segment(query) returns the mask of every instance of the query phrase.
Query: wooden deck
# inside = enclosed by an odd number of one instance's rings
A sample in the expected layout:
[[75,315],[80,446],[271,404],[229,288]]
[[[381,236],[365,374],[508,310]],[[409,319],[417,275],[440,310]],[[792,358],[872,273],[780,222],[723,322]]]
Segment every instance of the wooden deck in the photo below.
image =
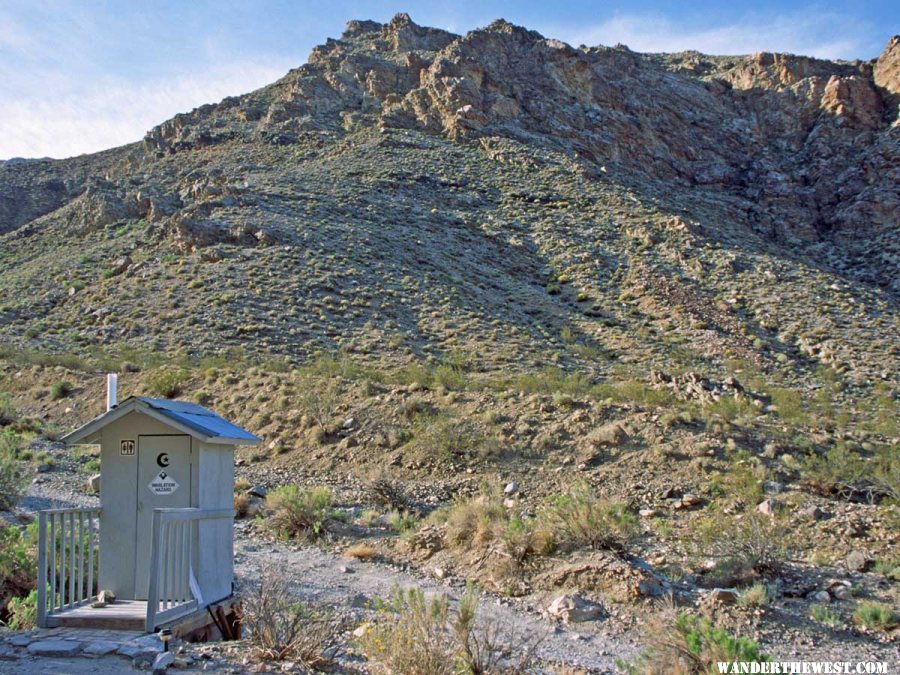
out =
[[[93,608],[88,604],[56,612],[47,617],[48,628],[86,628],[100,630],[110,630],[146,632],[147,601],[118,600],[114,603],[102,608]],[[215,621],[210,617],[210,610],[214,613],[223,612],[219,620],[224,620],[224,615],[231,613],[240,602],[236,596],[232,596],[216,603],[208,609],[204,607],[170,621],[157,624],[156,629],[169,628],[178,636],[186,639],[196,632],[215,625]]]
[[47,617],[47,622],[49,627],[93,628],[111,630],[145,631],[145,627],[147,608],[147,601],[125,600],[118,600],[114,603],[102,608],[93,608],[88,604],[56,612]]

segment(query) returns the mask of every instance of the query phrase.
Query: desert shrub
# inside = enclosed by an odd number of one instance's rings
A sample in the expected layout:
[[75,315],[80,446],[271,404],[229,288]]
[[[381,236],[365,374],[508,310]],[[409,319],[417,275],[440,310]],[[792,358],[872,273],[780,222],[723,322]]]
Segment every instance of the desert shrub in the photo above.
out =
[[668,406],[676,402],[673,393],[665,389],[657,389],[644,382],[633,379],[626,379],[619,381],[599,384],[592,388],[591,393],[592,397],[599,399],[611,399],[617,402],[638,404],[655,407]]
[[318,671],[326,670],[331,667],[338,650],[344,630],[342,623],[325,610],[315,609],[292,599],[282,571],[271,568],[263,570],[259,583],[243,592],[243,621],[248,631],[248,641],[252,655],[259,660],[290,660]]
[[401,483],[395,479],[386,469],[379,468],[368,475],[363,481],[363,487],[366,493],[373,503],[382,506],[397,509],[405,509],[409,504]]
[[5,430],[0,435],[0,511],[12,510],[23,494],[29,480],[28,465],[19,458],[24,448],[24,443],[20,436],[11,430]]
[[511,510],[504,507],[499,499],[483,495],[471,499],[461,500],[449,507],[434,513],[428,520],[445,524],[444,539],[448,547],[460,549],[493,549],[503,561],[501,572],[512,573],[533,557],[547,555],[555,549],[556,541],[552,531],[535,520],[520,517]]
[[767,662],[771,659],[761,652],[757,643],[748,638],[734,636],[724,628],[715,625],[706,617],[699,618],[685,613],[679,613],[674,620],[663,624],[648,634],[652,642],[650,648],[633,664],[619,664],[631,675],[712,675],[719,672],[718,662]]
[[765,476],[764,467],[752,465],[738,457],[730,457],[731,467],[724,473],[713,476],[710,482],[710,488],[713,495],[732,506],[739,506],[743,508],[753,508],[762,500],[764,493],[762,483]]
[[404,533],[412,530],[417,525],[418,521],[415,515],[406,511],[394,510],[387,514],[386,521],[389,527],[394,531],[400,533]]
[[62,381],[54,383],[51,387],[50,392],[52,400],[59,400],[68,396],[73,390],[73,385],[67,381]]
[[37,627],[37,590],[33,589],[24,597],[15,597],[9,600],[7,607],[8,618],[6,621],[7,628],[14,631],[23,631],[32,630]]
[[788,389],[774,388],[769,391],[772,403],[776,407],[778,416],[786,422],[794,424],[806,424],[809,420],[809,416],[806,411],[806,407],[799,391]]
[[894,581],[900,581],[900,556],[887,559],[878,559],[873,566],[873,571],[876,573],[881,574]]
[[14,599],[25,596],[34,589],[36,576],[36,552],[37,530],[35,524],[24,533],[17,528],[10,526],[0,528],[0,620],[8,620],[9,612],[8,606]]
[[873,601],[860,601],[856,607],[853,614],[853,621],[860,625],[873,630],[886,631],[898,626],[898,616],[890,606],[885,604]]
[[446,414],[418,416],[413,431],[412,446],[425,456],[446,461],[457,460],[464,458],[482,460],[487,459],[497,454],[499,450],[496,439],[484,433],[479,426],[469,420],[455,418]]
[[428,600],[421,590],[413,588],[406,590],[396,588],[391,600],[381,603],[378,619],[365,627],[357,642],[366,656],[371,672],[395,675],[478,675],[490,673],[524,673],[533,660],[538,641],[515,640],[499,622],[480,619],[478,610],[479,593],[470,585],[459,601],[457,610],[452,612],[447,596],[440,595]]
[[638,532],[637,518],[627,511],[626,504],[600,499],[586,486],[582,485],[555,499],[550,506],[542,510],[539,517],[555,535],[559,546],[572,549],[584,547],[620,551],[626,550]]
[[576,371],[567,373],[557,367],[547,367],[535,373],[528,373],[521,375],[513,381],[513,387],[523,392],[528,393],[552,394],[557,393],[567,394],[571,396],[585,396],[590,392],[593,385],[590,379]]
[[326,488],[302,490],[296,485],[280,486],[268,494],[266,500],[266,508],[268,515],[268,525],[281,537],[315,540],[326,535],[329,523],[332,516],[332,493]]
[[434,383],[448,390],[464,390],[467,386],[467,380],[466,375],[463,369],[457,366],[445,363],[436,367],[433,372],[433,379]]
[[314,421],[320,429],[325,430],[329,428],[334,417],[341,395],[341,389],[338,381],[329,378],[324,380],[316,377],[305,377],[297,383],[298,393],[298,401],[301,411]]
[[0,426],[4,427],[14,423],[18,419],[18,415],[12,403],[10,395],[4,392],[5,393],[0,393]]
[[760,607],[768,604],[770,600],[769,588],[763,582],[757,582],[752,585],[741,592],[739,596],[739,604],[746,607]]
[[705,580],[712,585],[743,585],[755,580],[756,575],[772,573],[780,569],[787,558],[786,533],[783,527],[768,516],[752,510],[738,517],[716,513],[696,523],[693,542],[702,554],[717,561],[715,568],[706,574]]
[[145,385],[146,389],[151,395],[162,398],[173,398],[181,394],[190,377],[190,372],[183,368],[168,368],[155,373],[148,378]]
[[865,458],[860,454],[842,446],[834,447],[823,455],[813,454],[808,455],[802,464],[801,473],[804,483],[820,494],[848,499],[862,499],[868,501],[877,501],[884,498],[900,500],[900,453],[887,444],[877,447],[871,458]]

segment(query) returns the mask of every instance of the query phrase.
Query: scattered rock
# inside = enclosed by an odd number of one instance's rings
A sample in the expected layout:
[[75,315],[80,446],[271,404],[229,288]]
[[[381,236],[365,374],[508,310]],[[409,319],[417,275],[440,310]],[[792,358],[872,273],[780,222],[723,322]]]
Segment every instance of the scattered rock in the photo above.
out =
[[757,505],[757,511],[765,515],[774,516],[782,507],[781,503],[773,499],[767,499]]
[[733,588],[715,588],[710,593],[708,597],[708,601],[713,604],[730,605],[737,603],[739,596],[738,591]]
[[504,494],[508,495],[512,495],[516,493],[519,489],[519,484],[514,481],[507,484],[504,488]]
[[91,476],[87,481],[87,490],[93,493],[98,494],[100,490],[100,484],[101,476],[99,473]]
[[815,591],[807,595],[807,599],[818,603],[827,604],[831,602],[831,595],[827,591],[821,590],[819,591]]
[[108,589],[104,589],[99,592],[97,596],[97,602],[108,604],[113,604],[116,600],[116,596],[114,592]]
[[82,643],[76,641],[55,639],[49,639],[33,642],[27,646],[29,654],[36,656],[51,657],[72,657],[77,655],[81,650]]
[[161,675],[166,672],[166,670],[174,664],[175,658],[173,652],[164,652],[157,655],[153,663],[152,669],[153,675]]
[[869,567],[870,561],[865,552],[858,550],[853,550],[845,559],[846,568],[850,571],[859,572],[865,572]]
[[600,605],[575,594],[566,594],[558,597],[550,604],[547,611],[551,617],[562,620],[566,624],[597,620],[603,615],[603,609]]

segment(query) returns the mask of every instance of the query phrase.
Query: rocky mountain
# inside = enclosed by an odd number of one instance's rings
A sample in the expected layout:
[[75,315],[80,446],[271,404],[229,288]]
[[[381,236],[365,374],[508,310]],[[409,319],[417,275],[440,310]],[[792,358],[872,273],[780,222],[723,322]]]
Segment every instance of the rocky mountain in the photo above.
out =
[[[900,36],[872,62],[833,62],[793,55],[637,54],[624,47],[573,47],[500,20],[463,36],[417,25],[402,13],[387,24],[352,20],[342,36],[314,49],[308,62],[267,87],[165,120],[135,144],[61,161],[6,161],[0,167],[0,452],[36,473],[26,503],[83,503],[85,478],[103,468],[89,447],[73,449],[53,440],[104,410],[105,371],[119,371],[121,392],[195,400],[260,435],[264,444],[237,454],[238,563],[255,582],[255,566],[271,560],[315,602],[355,617],[350,672],[361,672],[358,650],[385,672],[431,672],[425,666],[394,667],[419,638],[366,648],[366,636],[379,636],[386,606],[366,599],[398,582],[456,593],[472,581],[496,598],[482,604],[518,623],[517,634],[487,636],[484,645],[518,654],[542,634],[542,672],[612,672],[618,659],[633,662],[632,672],[706,672],[724,652],[749,661],[758,648],[779,661],[888,661],[895,658],[898,620],[900,457],[900,313]],[[463,663],[453,651],[427,663]]]
[[900,42],[896,36],[874,62],[833,62],[781,53],[722,58],[695,53],[638,54],[622,46],[576,48],[500,20],[462,36],[417,25],[403,13],[387,24],[352,20],[343,35],[314,49],[308,62],[268,87],[179,115],[150,130],[141,143],[61,161],[8,162],[0,168],[0,281],[3,336],[19,347],[45,350],[119,349],[207,352],[238,344],[254,352],[301,358],[317,350],[440,356],[458,350],[481,353],[488,368],[529,358],[603,368],[580,357],[569,343],[592,344],[641,362],[666,357],[670,342],[685,343],[697,358],[813,358],[854,370],[864,380],[896,365],[900,191],[900,129],[898,118]]

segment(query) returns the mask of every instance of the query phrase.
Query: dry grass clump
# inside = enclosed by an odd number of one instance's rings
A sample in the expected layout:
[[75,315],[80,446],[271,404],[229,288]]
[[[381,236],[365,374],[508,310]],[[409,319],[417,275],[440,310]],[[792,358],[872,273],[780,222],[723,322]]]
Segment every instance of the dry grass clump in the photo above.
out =
[[375,558],[378,554],[378,550],[373,546],[369,544],[362,542],[349,546],[344,552],[344,556],[362,561],[369,561]]
[[514,510],[506,508],[499,499],[483,495],[470,499],[458,501],[453,505],[432,515],[429,521],[444,525],[444,542],[450,548],[465,551],[482,551],[495,562],[495,572],[500,576],[516,575],[534,558],[552,553],[557,548],[554,533],[536,519],[521,517]]
[[266,500],[267,523],[280,537],[316,540],[326,535],[331,517],[332,493],[326,488],[302,490],[296,485],[280,486],[268,494]]
[[248,630],[248,641],[253,657],[259,660],[270,661],[290,660],[317,671],[327,670],[332,666],[341,644],[344,631],[344,625],[327,611],[313,608],[291,599],[288,586],[281,571],[272,567],[264,570],[258,583],[243,594],[243,620]]
[[246,517],[249,509],[250,499],[246,493],[238,493],[234,495],[233,501],[235,514],[236,519],[242,519]]
[[523,640],[514,636],[499,622],[482,618],[478,612],[479,593],[470,585],[459,601],[456,611],[452,611],[448,598],[442,595],[428,599],[420,589],[396,589],[390,601],[383,603],[376,621],[366,626],[358,641],[359,646],[366,657],[372,673],[399,675],[439,675],[525,673],[532,664],[539,639]]
[[555,533],[559,546],[572,549],[582,548],[603,549],[617,551],[626,551],[638,533],[638,521],[624,503],[609,501],[599,497],[588,487],[582,484],[565,495],[561,495],[539,514],[539,519],[543,521],[548,529]]

